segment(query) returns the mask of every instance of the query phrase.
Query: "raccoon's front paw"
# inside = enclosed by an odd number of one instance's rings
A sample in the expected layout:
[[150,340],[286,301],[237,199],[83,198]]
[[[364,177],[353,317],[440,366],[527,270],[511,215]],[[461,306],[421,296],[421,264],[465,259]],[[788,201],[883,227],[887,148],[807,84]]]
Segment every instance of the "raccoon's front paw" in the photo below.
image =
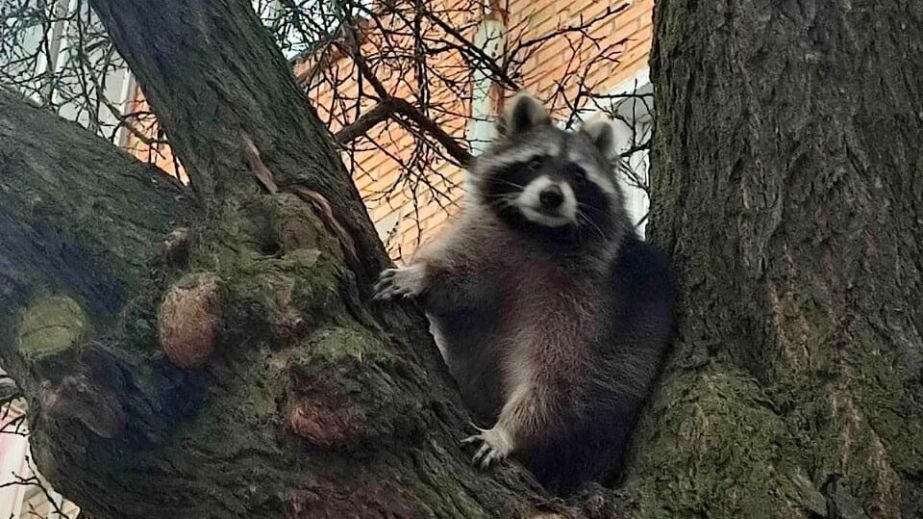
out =
[[374,298],[378,300],[391,299],[397,297],[411,298],[420,295],[425,290],[426,270],[424,264],[414,264],[404,267],[387,269],[382,272],[374,288],[375,292]]
[[490,429],[484,429],[476,428],[480,433],[464,439],[461,443],[466,444],[481,442],[482,443],[472,459],[472,463],[485,468],[496,462],[503,460],[513,451],[513,444],[512,437],[502,428],[496,426]]

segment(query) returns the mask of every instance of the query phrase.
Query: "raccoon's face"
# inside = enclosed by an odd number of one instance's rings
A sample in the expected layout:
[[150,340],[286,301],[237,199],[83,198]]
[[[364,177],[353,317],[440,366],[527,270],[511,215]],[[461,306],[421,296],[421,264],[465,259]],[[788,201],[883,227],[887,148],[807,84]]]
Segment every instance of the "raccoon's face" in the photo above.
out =
[[500,136],[477,161],[472,171],[475,196],[480,202],[500,216],[503,221],[529,234],[565,240],[596,236],[605,240],[608,231],[614,227],[623,203],[622,194],[617,184],[611,158],[614,142],[614,133],[610,121],[599,120],[586,124],[577,132],[569,132],[553,127],[548,113],[536,99],[524,93],[511,100],[510,107],[502,117],[499,128]]

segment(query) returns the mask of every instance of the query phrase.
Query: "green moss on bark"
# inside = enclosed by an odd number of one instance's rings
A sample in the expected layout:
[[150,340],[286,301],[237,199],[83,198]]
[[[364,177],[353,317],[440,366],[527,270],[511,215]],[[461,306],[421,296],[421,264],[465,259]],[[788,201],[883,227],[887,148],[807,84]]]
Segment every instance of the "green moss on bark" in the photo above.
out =
[[896,358],[897,351],[880,347],[881,341],[879,337],[867,337],[868,341],[852,349],[857,403],[867,415],[870,427],[882,438],[887,448],[889,462],[898,471],[923,475],[923,420],[908,420],[908,416],[912,416],[920,412],[919,406],[914,410],[913,383],[920,374],[907,370]]
[[705,516],[712,518],[780,518],[780,511],[791,507],[792,498],[798,494],[792,480],[791,470],[784,458],[784,445],[789,442],[782,420],[770,407],[767,400],[760,400],[761,389],[747,374],[717,367],[699,372],[678,373],[667,379],[655,404],[669,407],[668,418],[657,423],[657,431],[647,431],[651,437],[641,446],[627,485],[638,509],[633,517],[644,518]]

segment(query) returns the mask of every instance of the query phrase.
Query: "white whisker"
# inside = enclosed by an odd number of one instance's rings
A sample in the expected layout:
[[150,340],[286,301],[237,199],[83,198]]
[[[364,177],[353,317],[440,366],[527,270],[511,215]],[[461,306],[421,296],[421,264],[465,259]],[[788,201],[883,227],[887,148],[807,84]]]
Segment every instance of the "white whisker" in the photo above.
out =
[[605,234],[601,228],[589,218],[589,216],[578,208],[577,213],[577,217],[581,220],[587,224],[596,231],[601,239],[605,239]]

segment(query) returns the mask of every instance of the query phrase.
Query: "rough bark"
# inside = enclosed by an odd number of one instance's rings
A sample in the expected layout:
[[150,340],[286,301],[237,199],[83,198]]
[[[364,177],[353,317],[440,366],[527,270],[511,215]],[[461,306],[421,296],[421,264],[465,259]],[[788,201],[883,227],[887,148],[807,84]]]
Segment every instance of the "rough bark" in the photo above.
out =
[[[16,346],[10,331],[18,326],[18,313],[34,302],[61,295],[47,310],[64,309],[64,315],[40,315],[38,326],[67,316],[71,299],[80,300],[91,317],[76,309],[71,321],[80,330],[106,325],[150,280],[146,259],[151,256],[168,230],[194,218],[199,211],[188,191],[152,166],[145,165],[106,142],[20,99],[17,95],[0,89],[0,266],[0,318],[2,351],[8,352]],[[78,331],[63,323],[34,330],[39,343],[66,339]],[[39,351],[26,354],[34,358],[47,353]],[[18,347],[28,349],[29,343]]]
[[863,1],[699,2],[692,0],[663,0],[656,7],[656,42],[652,62],[658,118],[653,153],[655,170],[653,236],[672,255],[684,290],[682,322],[673,360],[639,437],[641,444],[628,485],[636,499],[637,517],[764,517],[907,518],[923,516],[923,314],[919,293],[923,285],[923,59],[923,3]]
[[89,2],[106,27],[119,52],[129,64],[189,176],[193,188],[208,207],[219,205],[240,191],[248,192],[256,188],[243,141],[251,141],[278,188],[285,190],[287,186],[303,186],[323,195],[354,241],[361,261],[352,267],[364,282],[377,275],[388,260],[356,189],[333,146],[333,137],[314,114],[292,75],[289,66],[246,0],[202,1],[93,0]]
[[[0,303],[0,361],[16,378],[29,399],[36,459],[54,484],[93,517],[469,517],[530,515],[542,509],[595,517],[611,515],[610,500],[590,500],[583,510],[545,500],[516,465],[479,475],[457,443],[466,419],[414,309],[366,305],[368,282],[386,259],[328,135],[305,106],[284,62],[244,1],[94,1],[94,5],[138,77],[196,186],[200,210],[184,191],[105,143],[3,94],[0,103]],[[922,63],[906,59],[923,52],[922,8],[908,2],[776,2],[769,4],[659,1],[653,69],[657,98],[653,238],[673,255],[685,297],[679,339],[665,379],[640,430],[626,490],[635,517],[911,517],[923,514],[923,401],[920,292],[923,244]]]
[[[397,305],[368,305],[368,282],[386,259],[353,185],[336,155],[329,135],[307,109],[284,61],[245,1],[98,2],[92,2],[142,85],[192,179],[201,211],[178,202],[190,194],[175,185],[151,186],[153,173],[102,141],[88,138],[78,129],[3,97],[4,138],[0,147],[4,192],[2,241],[27,252],[0,259],[4,293],[16,298],[0,327],[0,362],[19,382],[29,402],[34,455],[45,476],[92,518],[209,517],[448,517],[531,516],[541,510],[577,511],[544,497],[524,471],[512,464],[486,475],[472,467],[458,440],[466,433],[467,419],[417,310]],[[34,211],[33,191],[40,191],[45,206],[63,211]],[[604,513],[609,504],[596,498],[589,506]]]
[[[158,359],[151,362],[149,371],[134,378],[148,385],[125,388],[121,400],[112,400],[110,387],[125,382],[120,372],[131,353],[116,358],[95,338],[117,332],[112,325],[124,312],[142,323],[145,307],[137,303],[146,286],[157,282],[163,271],[149,260],[155,257],[168,230],[192,220],[200,213],[188,191],[155,168],[145,165],[76,125],[59,119],[5,91],[0,91],[0,244],[0,363],[13,375],[29,399],[33,429],[33,446],[37,459],[56,461],[44,464],[53,475],[55,466],[64,467],[63,474],[80,476],[69,468],[82,449],[100,435],[106,437],[135,419],[157,424],[147,432],[157,434],[174,422],[184,407],[175,394],[172,409],[143,408],[142,402],[156,399],[151,393],[170,390],[156,387],[166,378],[184,383],[188,377]],[[138,344],[150,339],[150,333],[139,333]],[[133,410],[124,405],[127,400],[139,405]],[[125,318],[121,324],[131,327],[134,323]],[[84,488],[78,478],[73,485]]]

